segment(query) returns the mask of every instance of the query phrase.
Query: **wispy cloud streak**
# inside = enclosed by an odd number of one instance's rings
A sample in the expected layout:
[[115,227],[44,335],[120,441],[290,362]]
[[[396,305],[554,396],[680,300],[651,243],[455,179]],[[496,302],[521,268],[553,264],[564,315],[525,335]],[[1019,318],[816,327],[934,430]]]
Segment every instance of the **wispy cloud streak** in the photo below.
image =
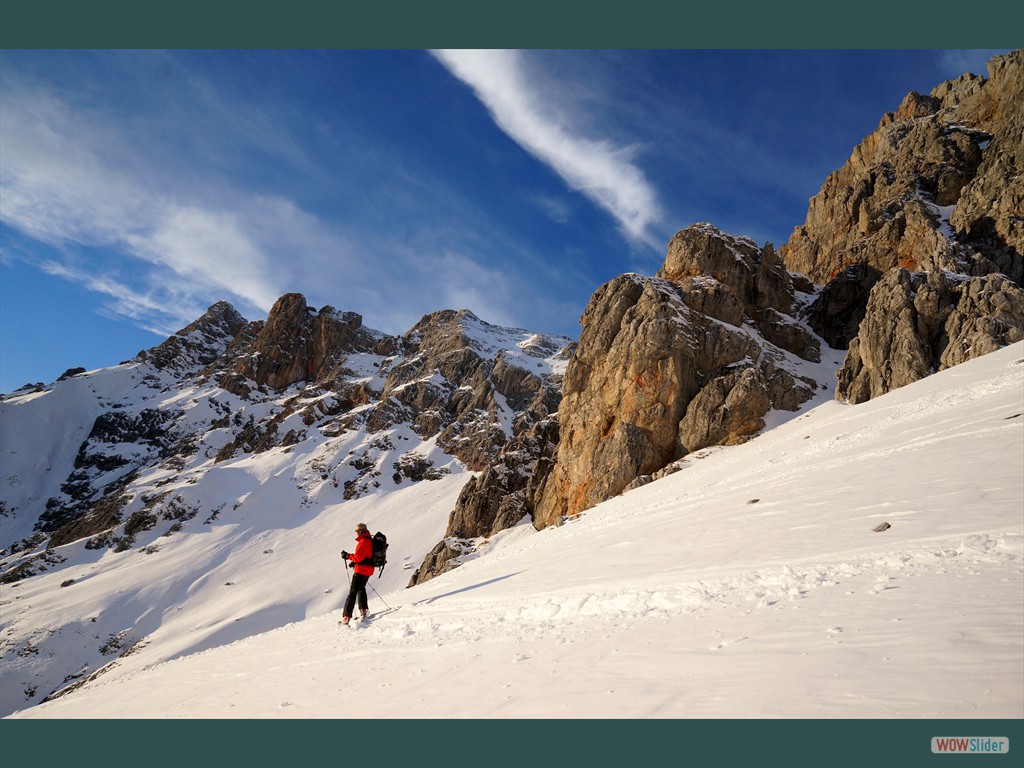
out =
[[[182,200],[160,188],[160,180],[148,179],[145,169],[114,168],[102,151],[118,128],[103,124],[98,117],[76,111],[44,91],[25,88],[8,80],[6,84],[0,138],[4,160],[0,183],[0,216],[5,224],[51,246],[97,248],[122,253],[194,281],[197,294],[226,291],[255,307],[268,308],[277,294],[273,272],[263,247],[252,239],[240,217],[245,214],[201,199]],[[159,304],[131,302],[133,318],[141,310],[158,311]],[[58,270],[51,263],[50,272],[71,279],[75,269]],[[97,282],[79,281],[100,292],[114,295]],[[268,205],[264,200],[258,215],[266,218]]]
[[526,73],[521,52],[511,50],[439,50],[431,52],[454,76],[468,85],[489,111],[496,124],[527,151],[549,166],[573,189],[584,195],[611,215],[631,240],[661,247],[661,243],[651,243],[650,228],[660,220],[662,213],[655,190],[633,160],[634,150],[628,147],[620,147],[607,140],[589,138],[577,133],[571,116],[563,114],[558,104],[545,97],[544,89]]

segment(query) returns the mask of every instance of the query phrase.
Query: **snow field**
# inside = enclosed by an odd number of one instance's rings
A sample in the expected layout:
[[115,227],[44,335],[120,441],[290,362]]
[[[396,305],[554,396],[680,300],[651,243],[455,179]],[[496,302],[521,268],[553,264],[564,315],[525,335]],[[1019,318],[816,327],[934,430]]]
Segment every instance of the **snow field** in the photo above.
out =
[[[261,634],[161,663],[145,663],[146,648],[114,670],[69,695],[18,713],[14,717],[329,718],[1024,718],[1024,344],[1018,344],[858,406],[828,402],[743,445],[703,451],[689,458],[680,472],[604,503],[561,526],[537,533],[524,524],[494,537],[484,554],[416,589],[380,588],[370,595],[371,609],[398,608],[361,627],[339,627],[336,606]],[[409,535],[394,516],[387,528],[393,545]],[[222,594],[210,592],[205,610],[217,615]]]

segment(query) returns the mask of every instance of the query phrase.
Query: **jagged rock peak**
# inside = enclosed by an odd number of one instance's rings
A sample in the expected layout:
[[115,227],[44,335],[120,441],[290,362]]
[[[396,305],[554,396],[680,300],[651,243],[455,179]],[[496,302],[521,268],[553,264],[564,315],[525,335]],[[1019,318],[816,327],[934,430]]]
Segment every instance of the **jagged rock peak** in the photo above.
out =
[[199,318],[180,330],[156,347],[140,352],[136,359],[148,362],[160,369],[182,374],[195,371],[217,359],[227,348],[230,343],[248,322],[231,304],[225,301],[217,301]]
[[402,337],[408,347],[436,353],[450,352],[466,347],[484,359],[493,360],[499,355],[520,354],[539,359],[553,358],[563,352],[563,358],[571,353],[572,340],[558,335],[535,333],[518,328],[495,325],[483,320],[468,309],[453,310],[447,309],[427,314]]
[[[739,443],[764,427],[764,416],[772,407],[793,410],[813,394],[814,382],[800,381],[785,369],[785,354],[767,345],[762,348],[744,326],[742,305],[738,323],[720,322],[711,314],[693,306],[694,280],[711,281],[731,292],[735,289],[710,277],[688,277],[689,256],[704,257],[730,281],[739,280],[745,299],[761,295],[754,289],[758,250],[750,241],[722,236],[704,226],[685,231],[673,243],[684,257],[671,259],[661,278],[624,274],[601,286],[592,297],[581,319],[582,330],[578,347],[567,367],[558,414],[559,440],[553,468],[536,486],[530,499],[537,529],[555,524],[617,494],[638,477],[657,472],[680,457],[709,445]],[[778,310],[766,308],[760,320],[785,325]]]
[[354,353],[370,351],[386,340],[385,334],[363,327],[361,314],[353,312],[340,312],[327,305],[318,311],[307,304],[306,298],[301,293],[287,293],[277,300],[255,337],[245,348],[236,351],[235,372],[273,389],[281,389],[298,382],[320,380],[334,376],[347,356]]
[[975,121],[982,130],[993,133],[1009,120],[1019,116],[1024,104],[1024,50],[1019,49],[991,59],[987,64],[988,80],[975,75],[968,74],[942,84],[933,89],[931,95],[941,99],[943,109],[950,110],[954,115]]
[[457,310],[445,309],[426,314],[408,331],[402,337],[408,346],[415,348],[432,348],[444,347],[450,349],[472,346],[469,327],[483,322],[472,311],[465,309]]
[[401,354],[380,368],[385,377],[379,406],[361,415],[373,430],[384,429],[403,413],[414,414],[413,429],[425,439],[437,435],[437,444],[476,471],[490,466],[505,442],[556,410],[561,379],[572,342],[567,338],[489,324],[467,310],[448,310],[426,314],[400,341]]
[[770,242],[760,249],[751,238],[727,234],[707,222],[699,222],[677,233],[669,243],[665,261],[656,276],[688,287],[687,281],[691,279],[703,280],[709,277],[729,287],[743,307],[745,314],[752,316],[759,310],[770,308],[789,314],[792,304],[792,286],[790,278]]
[[1024,168],[1024,53],[1017,51],[990,61],[988,81],[969,74],[935,87],[930,95],[911,93],[854,150],[846,164],[828,177],[818,194],[811,199],[805,223],[796,229],[780,251],[788,269],[805,274],[819,284],[825,284],[853,264],[863,264],[880,274],[898,266],[911,270],[945,270],[978,275],[999,271],[1021,283],[1020,253],[1024,245],[1024,226],[1019,215],[1024,198],[1022,175]]
[[911,92],[895,112],[884,115],[877,130],[864,139],[844,166],[832,174],[811,202],[805,224],[797,228],[783,250],[786,264],[826,284],[806,313],[807,323],[834,347],[849,349],[838,375],[836,397],[856,404],[1024,338],[1024,137],[1024,50],[991,59],[987,79],[968,74],[938,85],[927,96]]
[[230,333],[236,333],[238,328],[248,322],[235,308],[232,304],[226,301],[218,301],[209,307],[204,315],[199,318],[190,326],[214,326],[219,327]]

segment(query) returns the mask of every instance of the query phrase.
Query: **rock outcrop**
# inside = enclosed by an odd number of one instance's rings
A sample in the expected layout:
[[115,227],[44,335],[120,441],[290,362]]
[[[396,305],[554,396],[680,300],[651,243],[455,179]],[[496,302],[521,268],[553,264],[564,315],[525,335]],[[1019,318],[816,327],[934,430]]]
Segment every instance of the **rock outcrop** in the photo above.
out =
[[871,290],[882,274],[878,270],[866,264],[853,264],[828,282],[818,293],[806,312],[807,323],[834,349],[845,349],[856,335],[865,315],[868,300]]
[[[792,310],[793,292],[790,277],[770,242],[760,249],[751,239],[724,233],[707,223],[698,223],[676,234],[669,244],[665,261],[656,276],[687,287],[689,279],[703,280],[709,277],[725,293],[733,297],[746,314],[753,316],[757,311],[770,308],[786,314]],[[740,324],[742,316],[729,311],[728,317],[719,317],[710,306],[693,307],[736,326]]]
[[803,273],[824,286],[806,312],[806,322],[834,348],[848,348],[847,358],[838,376],[837,397],[860,402],[1016,340],[1023,311],[1018,288],[1024,285],[1024,70],[1024,51],[1016,51],[990,61],[988,79],[969,74],[937,86],[928,96],[911,92],[895,112],[884,116],[877,129],[863,140],[843,167],[830,175],[810,204],[806,220],[780,251],[788,268]]
[[198,319],[154,347],[139,353],[135,360],[148,362],[158,369],[180,376],[192,373],[211,363],[223,354],[234,339],[247,324],[246,320],[231,304],[222,301],[214,304]]
[[654,473],[690,452],[709,445],[742,443],[764,426],[764,415],[772,408],[795,409],[813,394],[817,384],[788,372],[786,351],[752,331],[762,327],[794,356],[813,361],[819,356],[818,341],[787,314],[794,301],[789,277],[770,245],[760,248],[747,238],[736,238],[702,222],[678,233],[670,244],[666,262],[655,278],[625,274],[598,288],[584,313],[579,345],[567,368],[559,410],[560,436],[555,464],[532,498],[535,527],[544,528],[619,493],[638,477]]
[[509,439],[524,432],[558,409],[562,362],[570,355],[574,344],[566,337],[545,336],[488,324],[467,310],[445,310],[427,315],[395,343],[402,354],[384,362],[380,370],[384,380],[376,406],[340,420],[345,429],[362,423],[375,432],[402,421],[410,421],[418,435],[425,439],[436,437],[438,445],[476,472],[490,468]]
[[404,407],[417,413],[413,427],[424,438],[436,437],[437,444],[480,474],[467,482],[450,517],[444,539],[435,546],[412,577],[410,584],[421,583],[454,567],[489,537],[516,524],[531,513],[527,496],[538,465],[552,454],[559,430],[553,417],[559,406],[563,367],[576,347],[568,338],[533,334],[489,325],[467,311],[445,311],[428,315],[403,337],[404,362],[389,369],[380,404],[365,416],[375,427],[392,419]]
[[237,361],[233,367],[233,372],[277,391],[299,382],[313,383],[334,380],[343,374],[342,365],[349,354],[372,351],[383,338],[383,334],[365,329],[360,315],[353,312],[339,312],[327,305],[318,311],[308,306],[304,295],[291,292],[279,298],[258,330],[245,346],[235,345],[231,354]]
[[1024,51],[1018,50],[1005,56],[994,58],[988,65],[989,79],[981,84],[964,84],[964,78],[939,86],[932,94],[941,97],[944,109],[950,111],[953,119],[977,127],[991,136],[990,142],[984,147],[982,161],[974,177],[962,187],[949,221],[951,228],[967,246],[974,276],[999,271],[1019,285],[1024,285],[1024,268],[1021,257],[1024,252]]
[[893,268],[923,272],[940,271],[977,276],[1000,272],[1019,285],[1024,284],[1024,109],[1024,52],[1017,51],[991,61],[988,81],[970,74],[937,86],[928,97],[911,92],[895,112],[884,116],[878,128],[861,142],[845,165],[829,176],[819,193],[811,200],[805,224],[797,228],[780,252],[788,268],[827,286],[808,316],[809,324],[832,344],[844,349],[856,333],[872,283]]
[[939,370],[950,367],[1024,339],[1024,291],[1003,275],[968,278],[941,272],[909,272],[903,268],[889,271],[873,288],[859,333],[851,343],[844,366],[838,373],[837,397],[858,403],[921,379]]
[[527,432],[512,439],[500,453],[495,463],[466,483],[450,516],[444,538],[426,557],[409,582],[409,587],[424,582],[454,568],[467,556],[474,554],[488,538],[519,523],[531,513],[529,501],[534,491],[534,486],[551,467],[558,440],[558,424],[555,417],[538,422]]

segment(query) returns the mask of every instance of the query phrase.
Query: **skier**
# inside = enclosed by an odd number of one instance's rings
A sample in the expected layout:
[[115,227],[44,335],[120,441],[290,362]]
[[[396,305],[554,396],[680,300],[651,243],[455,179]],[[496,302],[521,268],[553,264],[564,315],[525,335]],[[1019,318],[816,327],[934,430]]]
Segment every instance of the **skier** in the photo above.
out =
[[367,526],[363,523],[358,523],[355,529],[356,539],[356,547],[355,552],[351,554],[343,550],[341,556],[354,571],[350,586],[350,590],[345,602],[343,610],[342,624],[349,624],[357,599],[361,616],[365,618],[368,612],[368,602],[365,588],[369,577],[373,575],[375,569],[372,565],[373,544]]

